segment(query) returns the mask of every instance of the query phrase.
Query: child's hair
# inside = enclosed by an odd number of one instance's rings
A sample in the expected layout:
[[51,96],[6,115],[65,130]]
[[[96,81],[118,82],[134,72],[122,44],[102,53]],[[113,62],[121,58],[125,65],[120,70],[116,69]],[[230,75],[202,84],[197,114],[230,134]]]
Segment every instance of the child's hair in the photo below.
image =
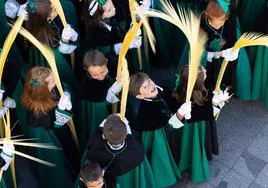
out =
[[[220,5],[216,0],[213,0],[209,2],[205,11],[206,11],[208,19],[209,18],[219,18],[225,15],[225,18],[229,17],[230,12],[226,14]],[[225,0],[227,1],[229,0]]]
[[129,92],[134,96],[136,96],[140,94],[140,89],[142,85],[146,80],[150,79],[149,75],[145,74],[147,73],[138,72],[138,73],[131,75],[130,79],[129,88]]
[[85,183],[87,182],[91,182],[96,181],[101,177],[102,177],[102,170],[99,164],[95,162],[89,161],[87,161],[81,168],[80,172],[80,176]]
[[121,120],[119,116],[115,114],[111,114],[113,115],[108,116],[104,125],[103,132],[106,141],[107,141],[111,144],[116,145],[120,144],[126,139],[127,133],[127,129],[125,123]]
[[87,69],[91,66],[101,66],[105,65],[106,61],[106,58],[103,53],[97,50],[91,50],[93,51],[88,51],[84,56],[83,61],[83,65],[85,69]]
[[[208,94],[208,92],[204,85],[204,79],[205,75],[204,74],[201,66],[199,66],[198,70],[198,74],[193,90],[191,99],[193,103],[195,103],[198,105],[203,105],[206,100],[207,100],[206,98]],[[186,98],[187,87],[189,71],[189,66],[188,64],[184,66],[180,72],[180,82],[179,86],[175,89],[174,94],[178,101],[180,102],[184,102]]]
[[87,32],[91,32],[90,29],[96,27],[100,27],[100,22],[102,19],[103,12],[104,12],[101,6],[102,5],[98,5],[98,7],[94,14],[92,15],[90,15],[89,8],[89,6],[93,0],[85,0],[84,7],[82,11],[83,12],[81,18],[81,19],[85,25],[86,31]]
[[55,101],[52,93],[48,88],[48,83],[44,80],[52,74],[51,70],[45,67],[40,67],[36,66],[36,67],[31,68],[28,73],[24,84],[23,93],[21,97],[21,102],[23,106],[37,115],[44,113],[46,113],[53,109],[57,106],[57,102]]
[[34,0],[35,5],[32,5],[36,7],[29,11],[29,19],[27,22],[27,26],[29,31],[42,43],[48,46],[53,47],[57,47],[58,45],[58,41],[60,38],[60,31],[56,30],[53,30],[53,29],[50,25],[47,19],[50,15],[53,9],[52,8],[51,2],[48,0]]

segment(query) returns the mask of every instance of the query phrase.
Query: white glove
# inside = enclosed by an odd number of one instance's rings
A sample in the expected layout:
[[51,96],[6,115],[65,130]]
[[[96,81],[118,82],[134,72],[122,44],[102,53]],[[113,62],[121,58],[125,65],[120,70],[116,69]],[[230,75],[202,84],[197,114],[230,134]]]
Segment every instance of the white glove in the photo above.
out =
[[3,106],[0,111],[0,119],[6,114],[7,108]]
[[114,50],[117,56],[118,55],[119,55],[122,45],[122,43],[116,43],[118,44],[114,44]]
[[130,45],[130,49],[135,48],[140,48],[142,44],[142,36],[136,36],[132,41]]
[[70,110],[72,109],[72,106],[71,97],[69,93],[65,91],[64,94],[64,96],[60,98],[58,105],[58,108],[61,110],[67,110],[65,109]]
[[216,53],[214,52],[209,52],[208,50],[207,55],[207,60],[208,62],[212,62],[212,60],[215,56]]
[[233,61],[237,59],[239,54],[239,49],[234,51],[233,53],[232,50],[234,48],[229,48],[227,49],[222,51],[222,57],[226,59],[228,61]]
[[180,108],[178,109],[177,113],[184,117],[186,119],[190,119],[191,117],[191,110],[192,112],[191,104],[191,100],[190,102],[182,104]]
[[10,141],[4,140],[3,148],[1,153],[0,156],[2,157],[6,164],[2,167],[2,168],[5,172],[8,168],[10,164],[13,159],[15,149],[13,144],[12,141]]
[[5,91],[5,90],[0,89],[0,102],[3,98],[3,95]]
[[121,83],[117,83],[117,81],[113,82],[115,83],[108,89],[112,89],[110,90],[115,94],[116,94],[120,93],[123,87],[123,83],[119,82]]
[[74,42],[75,41],[78,39],[78,33],[70,26],[72,25],[67,24],[67,26],[63,29],[61,37],[63,40],[63,41],[68,42],[70,40]]
[[20,8],[20,4],[15,0],[7,0],[5,4],[5,12],[6,16],[7,16],[13,19],[16,18],[18,12]]
[[222,109],[213,105],[213,116],[216,117],[217,117],[221,110]]
[[143,0],[145,1],[141,1],[141,3],[140,7],[141,11],[145,11],[149,9],[150,8],[152,3],[151,4],[151,0]]
[[7,98],[5,99],[3,105],[8,108],[16,108],[16,104],[15,100],[9,97],[5,97]]
[[22,5],[21,5],[18,11],[17,16],[21,16],[25,14],[24,20],[28,21],[28,13],[26,7],[27,9],[27,3],[26,3]]
[[226,101],[228,101],[231,97],[233,95],[229,95],[228,89],[227,87],[224,91],[220,90],[220,92],[218,92],[214,91],[213,94],[214,94],[212,100],[213,105],[215,106],[219,106],[220,108],[220,109],[224,106]]
[[112,104],[115,103],[119,102],[119,100],[115,93],[112,92],[111,89],[109,89],[106,96],[106,101]]
[[59,51],[63,54],[69,54],[73,52],[77,47],[76,45],[72,44],[67,44],[64,42],[60,41],[59,44],[60,44],[58,48]]
[[168,122],[170,126],[176,129],[180,128],[180,127],[184,126],[184,125],[177,116],[176,113],[169,119],[169,121]]

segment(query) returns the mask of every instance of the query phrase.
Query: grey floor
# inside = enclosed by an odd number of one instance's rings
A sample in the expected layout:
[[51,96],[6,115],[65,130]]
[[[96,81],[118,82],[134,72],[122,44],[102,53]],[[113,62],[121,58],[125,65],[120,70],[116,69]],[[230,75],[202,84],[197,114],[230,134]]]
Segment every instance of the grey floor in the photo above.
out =
[[210,164],[210,179],[208,182],[200,184],[193,184],[187,179],[185,179],[172,187],[203,188],[239,188],[237,187],[246,188],[268,188],[268,111],[264,109],[261,101],[253,102],[242,102],[237,99],[232,99],[223,109],[217,122],[219,141],[220,153]]

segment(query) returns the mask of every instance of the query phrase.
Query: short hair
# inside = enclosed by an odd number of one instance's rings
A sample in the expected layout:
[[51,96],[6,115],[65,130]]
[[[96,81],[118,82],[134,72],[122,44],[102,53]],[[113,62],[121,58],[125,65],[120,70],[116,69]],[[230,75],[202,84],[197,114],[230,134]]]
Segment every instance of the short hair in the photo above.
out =
[[[207,15],[210,19],[212,17],[217,18],[221,17],[225,15],[225,18],[229,16],[229,13],[226,14],[220,5],[216,0],[213,0],[209,2],[206,9]],[[225,0],[228,2],[229,2],[229,0]]]
[[127,129],[125,123],[121,120],[119,116],[115,114],[113,114],[107,117],[105,124],[104,122],[103,133],[106,141],[107,141],[112,144],[116,145],[121,143],[126,139],[127,133]]
[[95,162],[89,161],[88,161],[84,164],[83,165],[80,170],[80,176],[85,183],[87,182],[91,182],[96,181],[101,177],[102,177],[102,170],[99,164]]
[[91,66],[100,66],[105,65],[106,61],[106,59],[105,55],[101,52],[97,50],[91,50],[93,51],[89,51],[85,53],[83,60],[83,65],[85,69],[86,67],[86,69],[90,67]]
[[138,72],[138,73],[131,75],[130,80],[129,87],[129,91],[132,95],[136,97],[136,96],[140,94],[140,89],[142,85],[146,80],[150,79],[149,75],[146,75],[148,74],[142,72]]

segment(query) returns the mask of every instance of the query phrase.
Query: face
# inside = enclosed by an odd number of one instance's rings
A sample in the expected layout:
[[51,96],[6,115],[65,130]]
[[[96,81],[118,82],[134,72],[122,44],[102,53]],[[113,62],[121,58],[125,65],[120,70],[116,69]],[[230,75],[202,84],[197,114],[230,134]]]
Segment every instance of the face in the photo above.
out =
[[44,80],[48,83],[48,87],[49,91],[53,91],[52,90],[56,85],[55,80],[53,76],[53,74],[51,74]]
[[96,181],[90,182],[86,182],[85,184],[87,188],[102,188],[103,184],[104,184],[103,177],[101,177]]
[[216,18],[209,18],[209,23],[213,28],[218,29],[222,27],[227,19],[229,18],[227,17],[226,19],[224,14],[222,17]]
[[92,78],[100,81],[104,80],[105,77],[108,73],[108,69],[106,65],[101,65],[103,66],[90,66],[87,70],[87,71]]
[[116,11],[116,10],[112,1],[113,0],[107,0],[105,4],[103,6],[103,8],[102,6],[104,12],[103,13],[102,17],[103,19],[113,17],[115,15]]
[[140,89],[140,95],[137,96],[137,98],[144,99],[155,98],[157,95],[158,94],[158,90],[155,83],[150,79],[149,79],[145,81],[142,85]]

